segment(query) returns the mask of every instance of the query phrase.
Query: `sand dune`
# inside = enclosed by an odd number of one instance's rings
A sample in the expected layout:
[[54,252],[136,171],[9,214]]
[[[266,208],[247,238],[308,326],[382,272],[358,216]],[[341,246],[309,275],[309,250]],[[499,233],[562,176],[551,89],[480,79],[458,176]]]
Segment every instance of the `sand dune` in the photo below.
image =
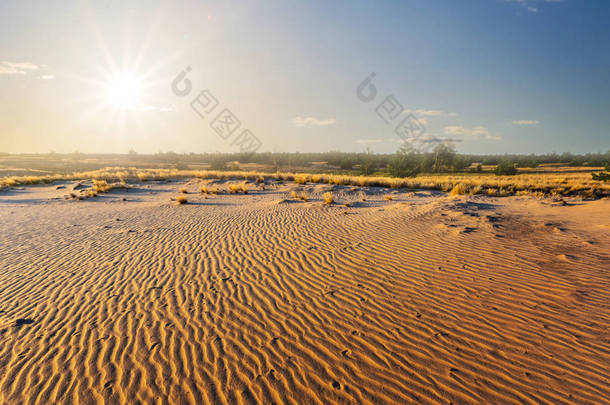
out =
[[[264,192],[251,183],[248,195],[200,195],[198,182],[145,183],[80,201],[63,199],[69,191],[51,186],[36,186],[0,193],[0,403],[177,403],[244,404],[263,403],[316,404],[339,403],[400,404],[604,404],[610,397],[610,223],[608,200],[559,204],[527,197],[451,197],[439,192],[403,192],[369,188],[336,187],[333,206],[323,204],[322,195],[330,186],[268,185]],[[187,187],[189,203],[179,206],[169,200]],[[307,202],[292,200],[289,191],[299,189],[310,195]]]

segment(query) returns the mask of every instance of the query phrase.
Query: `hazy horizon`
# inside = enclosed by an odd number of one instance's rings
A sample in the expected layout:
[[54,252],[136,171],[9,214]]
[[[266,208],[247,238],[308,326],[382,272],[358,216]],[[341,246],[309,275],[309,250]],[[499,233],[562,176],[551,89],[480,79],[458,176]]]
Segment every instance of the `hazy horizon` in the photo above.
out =
[[[566,0],[481,0],[465,3],[446,1],[418,1],[385,3],[351,2],[224,2],[220,4],[192,2],[171,3],[133,1],[111,2],[68,1],[60,3],[3,1],[0,7],[0,108],[4,113],[0,126],[0,151],[11,153],[125,153],[131,148],[142,154],[169,150],[179,153],[240,152],[234,138],[246,128],[260,140],[259,152],[362,152],[368,147],[375,153],[392,153],[402,142],[394,131],[395,123],[412,113],[424,126],[427,136],[453,140],[459,152],[472,154],[595,153],[610,150],[607,131],[610,126],[610,28],[605,20],[610,10],[609,3]],[[216,114],[227,107],[241,123],[236,132],[225,140],[209,127]],[[200,117],[189,104],[206,88],[219,104],[210,116]],[[390,94],[402,109],[393,124],[386,124],[374,110]],[[366,103],[357,97],[357,86],[374,71],[377,99]],[[186,67],[193,88],[187,96],[176,95],[171,83]]]

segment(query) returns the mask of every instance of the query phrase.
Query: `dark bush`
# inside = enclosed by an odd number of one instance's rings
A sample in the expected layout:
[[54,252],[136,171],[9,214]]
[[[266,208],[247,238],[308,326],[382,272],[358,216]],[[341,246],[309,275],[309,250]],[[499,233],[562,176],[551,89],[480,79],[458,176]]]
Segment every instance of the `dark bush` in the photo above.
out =
[[517,171],[513,162],[507,160],[503,160],[498,164],[494,170],[494,174],[499,175],[514,175],[518,172]]

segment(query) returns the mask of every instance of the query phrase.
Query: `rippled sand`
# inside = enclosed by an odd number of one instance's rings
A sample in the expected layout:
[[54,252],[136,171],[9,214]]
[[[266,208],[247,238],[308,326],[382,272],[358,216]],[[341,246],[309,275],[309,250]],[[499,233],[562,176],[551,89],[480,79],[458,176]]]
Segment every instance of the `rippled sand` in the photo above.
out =
[[[36,403],[234,403],[506,404],[604,404],[610,396],[610,202],[606,200],[565,204],[525,197],[449,197],[441,193],[338,187],[334,197],[340,203],[327,207],[320,200],[329,186],[268,185],[264,192],[251,183],[248,195],[212,195],[204,200],[196,182],[140,184],[128,192],[119,191],[80,201],[62,199],[72,187],[36,186],[0,193],[0,404]],[[170,200],[186,185],[189,204],[179,206]],[[307,189],[309,202],[290,200],[289,191]]]

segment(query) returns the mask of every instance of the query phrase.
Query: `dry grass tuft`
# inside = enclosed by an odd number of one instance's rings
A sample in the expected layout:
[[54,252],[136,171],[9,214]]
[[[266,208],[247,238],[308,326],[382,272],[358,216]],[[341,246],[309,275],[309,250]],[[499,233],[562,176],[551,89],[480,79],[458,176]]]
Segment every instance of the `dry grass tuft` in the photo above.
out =
[[323,196],[323,197],[325,204],[330,205],[334,203],[334,201],[333,194],[330,192],[326,192]]
[[461,184],[456,184],[453,188],[450,193],[453,196],[464,195],[468,193],[467,187],[464,184],[460,183]]
[[239,190],[240,192],[240,186],[239,186],[235,184],[230,184],[228,187],[231,194],[236,194]]
[[304,202],[307,202],[308,200],[308,196],[306,192],[302,192],[298,193],[297,192],[293,190],[290,194],[293,199],[300,200]]
[[176,199],[177,204],[180,205],[187,204],[188,202],[188,201],[187,197],[183,196],[178,196]]
[[296,174],[294,177],[294,181],[298,184],[306,184],[309,179],[310,181],[310,176],[306,174]]
[[205,184],[201,186],[201,190],[200,188],[202,194],[207,194],[205,195],[209,194],[209,191],[206,185]]
[[385,194],[384,199],[389,201],[393,200],[393,196],[391,195],[386,195]]
[[108,184],[105,180],[101,180],[93,179],[93,189],[97,192],[107,192],[108,190]]
[[183,194],[188,194],[188,192],[186,188],[182,187],[181,189],[180,187],[180,192]]
[[93,179],[93,189],[97,194],[102,193],[106,193],[115,189],[128,189],[127,185],[122,179],[121,181],[109,184],[106,180]]

